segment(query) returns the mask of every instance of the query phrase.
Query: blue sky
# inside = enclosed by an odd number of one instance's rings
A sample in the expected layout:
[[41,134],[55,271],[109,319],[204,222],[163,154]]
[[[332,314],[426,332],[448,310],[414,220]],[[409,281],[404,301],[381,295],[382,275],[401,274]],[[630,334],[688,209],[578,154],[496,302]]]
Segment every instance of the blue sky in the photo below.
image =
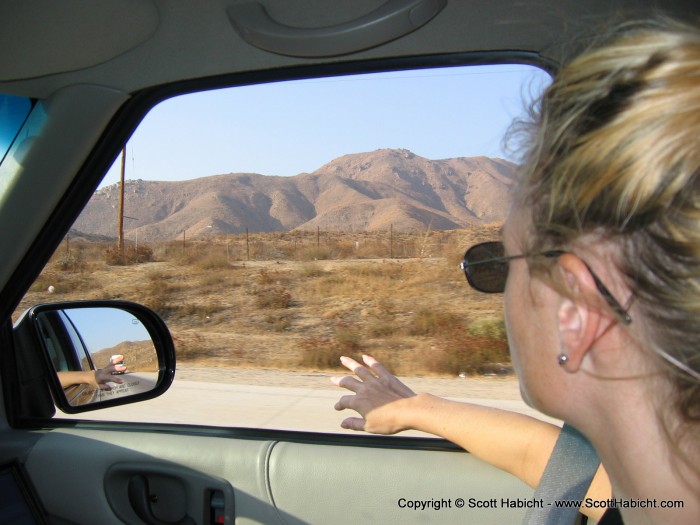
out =
[[[546,74],[529,66],[503,65],[422,70],[267,84],[186,95],[163,102],[148,114],[127,144],[126,179],[185,180],[211,175],[244,172],[286,176],[313,171],[341,155],[385,148],[404,148],[431,159],[481,155],[509,158],[502,148],[502,137],[514,118],[522,113],[524,101],[547,80]],[[112,184],[119,181],[119,162],[118,158],[101,185]]]
[[73,322],[91,353],[98,352],[106,348],[111,348],[125,341],[134,342],[142,341],[151,339],[147,330],[136,317],[121,309],[110,307],[91,307],[89,308],[79,308],[64,310],[66,314]]

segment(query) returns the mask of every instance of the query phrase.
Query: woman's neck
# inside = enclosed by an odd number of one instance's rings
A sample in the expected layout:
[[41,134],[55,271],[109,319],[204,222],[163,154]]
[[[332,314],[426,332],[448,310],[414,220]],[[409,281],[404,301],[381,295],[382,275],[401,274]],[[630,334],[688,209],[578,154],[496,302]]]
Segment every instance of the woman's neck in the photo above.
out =
[[[635,524],[697,524],[700,513],[700,458],[696,452],[690,453],[689,448],[672,441],[674,434],[666,431],[648,397],[633,389],[634,385],[630,384],[625,395],[615,395],[616,401],[608,400],[607,407],[601,409],[600,417],[584,430],[596,448],[611,480],[615,502],[619,506],[625,522]],[[691,441],[698,433],[686,434]],[[668,508],[669,502],[673,502],[674,508]]]

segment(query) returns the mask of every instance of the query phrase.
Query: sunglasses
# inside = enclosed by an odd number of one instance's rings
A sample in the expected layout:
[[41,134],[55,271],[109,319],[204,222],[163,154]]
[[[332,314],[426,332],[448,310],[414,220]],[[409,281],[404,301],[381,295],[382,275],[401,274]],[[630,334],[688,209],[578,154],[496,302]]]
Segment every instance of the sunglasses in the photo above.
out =
[[[485,293],[500,293],[504,292],[508,275],[508,261],[516,259],[537,256],[549,258],[556,258],[568,252],[561,250],[551,250],[533,254],[529,253],[506,256],[503,243],[494,241],[481,243],[470,247],[465,253],[460,267],[464,272],[469,285],[476,290]],[[627,325],[631,323],[631,318],[624,307],[613,297],[611,293],[589,266],[584,262],[594,281],[599,292],[620,319],[623,324]]]

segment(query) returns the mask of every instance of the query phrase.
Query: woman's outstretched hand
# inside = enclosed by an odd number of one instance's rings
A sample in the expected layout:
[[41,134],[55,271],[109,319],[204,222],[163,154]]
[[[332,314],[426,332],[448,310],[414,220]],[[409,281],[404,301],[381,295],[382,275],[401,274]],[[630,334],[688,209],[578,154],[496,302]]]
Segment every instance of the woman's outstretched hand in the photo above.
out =
[[355,374],[330,379],[334,384],[347,389],[355,393],[342,396],[335,405],[335,409],[339,411],[347,408],[357,411],[360,417],[347,417],[341,424],[342,428],[365,431],[377,434],[393,434],[409,428],[401,422],[401,416],[404,409],[404,400],[416,396],[414,392],[386,369],[382,364],[372,357],[367,355],[363,356],[365,366],[348,357],[341,357],[341,364]]

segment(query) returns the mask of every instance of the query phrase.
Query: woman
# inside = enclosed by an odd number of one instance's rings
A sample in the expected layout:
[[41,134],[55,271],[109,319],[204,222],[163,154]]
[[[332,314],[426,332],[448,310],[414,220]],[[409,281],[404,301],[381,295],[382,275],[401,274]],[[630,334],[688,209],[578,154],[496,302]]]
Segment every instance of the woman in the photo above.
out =
[[[515,201],[503,230],[503,255],[494,243],[468,251],[463,266],[471,283],[491,292],[505,286],[505,314],[512,358],[526,403],[581,430],[595,447],[610,478],[613,496],[623,502],[653,502],[620,509],[624,523],[697,523],[700,510],[700,190],[700,30],[666,21],[627,27],[565,66],[546,93],[528,131],[531,136]],[[358,376],[336,379],[336,384],[356,392],[339,400],[336,409],[355,408],[362,417],[345,420],[344,427],[389,433],[415,427],[452,438],[467,432],[472,422],[457,409],[441,429],[435,419],[424,420],[432,398],[405,390],[379,365],[368,357],[365,367],[351,360],[344,363]],[[515,448],[519,453],[507,460],[529,464],[528,455],[542,456],[542,450]],[[660,508],[664,501],[681,501],[683,506]]]

